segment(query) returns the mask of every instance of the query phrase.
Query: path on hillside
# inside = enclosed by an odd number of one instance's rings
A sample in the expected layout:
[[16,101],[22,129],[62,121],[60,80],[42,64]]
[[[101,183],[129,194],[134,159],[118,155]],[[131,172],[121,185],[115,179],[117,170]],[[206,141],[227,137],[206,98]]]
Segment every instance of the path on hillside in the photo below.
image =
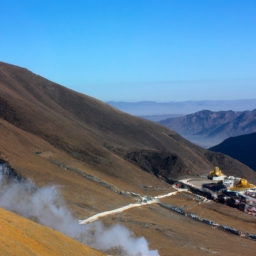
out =
[[137,194],[131,193],[132,194],[136,195],[138,199],[137,198],[138,202],[136,203],[130,204],[116,209],[99,213],[79,222],[79,224],[86,224],[94,221],[104,216],[105,216],[117,213],[122,212],[129,209],[143,206],[156,203],[159,204],[160,202],[160,198],[168,197],[174,195],[175,195],[179,192],[186,191],[188,190],[180,190],[172,192],[162,195],[160,195],[155,197],[147,196],[141,196]]
[[[166,204],[161,202],[159,199],[161,198],[168,197],[174,195],[175,195],[179,192],[190,192],[186,190],[188,189],[179,189],[174,186],[171,186],[177,190],[177,191],[172,192],[154,197],[146,196],[141,196],[137,194],[131,193],[132,194],[137,196],[139,202],[132,204],[127,205],[116,209],[99,213],[88,218],[84,220],[79,221],[79,224],[87,224],[91,222],[95,221],[100,218],[105,216],[121,212],[132,208],[139,207],[147,205],[156,203],[163,207],[190,218],[196,221],[203,222],[203,223],[211,226],[215,229],[218,229],[234,235],[246,238],[251,240],[256,241],[256,235],[252,234],[242,231],[236,229],[225,225],[221,225],[217,223],[207,219],[201,218],[195,214],[189,212],[185,212],[184,210],[179,207],[174,206],[170,204]],[[212,200],[209,200],[202,196],[198,197],[204,202],[209,202]]]

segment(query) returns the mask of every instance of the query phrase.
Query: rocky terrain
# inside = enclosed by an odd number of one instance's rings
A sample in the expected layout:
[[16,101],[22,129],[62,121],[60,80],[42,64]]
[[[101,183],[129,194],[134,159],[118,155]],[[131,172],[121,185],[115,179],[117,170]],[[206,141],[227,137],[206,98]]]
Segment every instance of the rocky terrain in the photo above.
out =
[[252,134],[240,135],[242,136],[231,137],[225,140],[221,143],[209,149],[209,150],[222,153],[230,156],[235,159],[236,159],[245,164],[255,171],[256,171],[256,160],[255,156],[256,148],[256,133],[250,133]]
[[[208,173],[217,165],[227,174],[245,177],[252,182],[256,182],[256,175],[250,168],[226,155],[209,151],[191,143],[170,129],[159,124],[126,114],[100,101],[85,95],[73,91],[30,72],[26,69],[0,62],[0,159],[14,169],[21,178],[32,180],[35,187],[57,186],[67,208],[71,211],[73,218],[79,220],[87,218],[97,213],[114,209],[137,201],[130,192],[144,195],[155,196],[173,191],[169,183],[174,179],[183,176],[198,176]],[[233,244],[238,242],[240,238],[230,236],[224,232],[205,228],[203,224],[188,222],[186,218],[176,215],[158,205],[150,205],[103,218],[102,222],[107,228],[118,222],[134,231],[134,236],[138,237],[143,236],[148,240],[150,249],[159,251],[159,255],[176,255],[189,253],[189,255],[207,254],[211,250],[227,255],[233,255],[234,251],[226,250]],[[245,240],[246,248],[248,254],[254,248],[255,242]],[[183,203],[179,200],[172,203],[182,205],[186,200],[190,200],[190,209],[193,210],[194,198],[186,198]],[[245,222],[253,224],[255,220],[241,217],[239,224],[241,228]],[[228,222],[230,218],[220,213],[223,223]],[[235,209],[231,209],[231,215],[237,216]],[[207,210],[210,218],[213,211]]]

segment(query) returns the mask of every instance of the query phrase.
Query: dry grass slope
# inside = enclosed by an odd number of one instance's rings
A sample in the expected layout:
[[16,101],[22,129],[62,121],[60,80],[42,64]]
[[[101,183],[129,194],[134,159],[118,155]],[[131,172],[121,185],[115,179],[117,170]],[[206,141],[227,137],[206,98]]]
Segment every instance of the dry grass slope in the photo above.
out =
[[57,255],[61,256],[66,255],[77,255],[85,256],[83,255],[94,256],[101,256],[105,255],[103,253],[90,248],[50,228],[42,226],[19,216],[15,214],[0,208],[0,216],[1,228],[0,245],[1,255],[5,256],[10,255],[52,255],[56,256]]

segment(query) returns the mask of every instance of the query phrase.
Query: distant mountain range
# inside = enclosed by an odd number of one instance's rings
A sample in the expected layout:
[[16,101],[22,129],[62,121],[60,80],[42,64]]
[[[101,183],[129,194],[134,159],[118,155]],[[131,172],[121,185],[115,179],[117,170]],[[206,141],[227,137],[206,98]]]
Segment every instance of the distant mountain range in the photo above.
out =
[[245,164],[255,171],[256,171],[256,159],[255,155],[256,149],[256,132],[253,133],[229,138],[225,140],[221,143],[209,149],[212,151],[219,152],[230,156],[236,159]]
[[139,116],[143,116],[141,117],[147,116],[146,119],[150,119],[148,116],[165,115],[185,115],[197,112],[205,109],[213,111],[229,111],[227,110],[240,111],[251,110],[256,109],[256,99],[248,99],[244,100],[215,100],[195,101],[173,102],[168,102],[162,103],[149,101],[133,102],[118,102],[112,101],[106,102],[110,105],[124,112],[134,115]]
[[221,137],[223,138],[256,132],[256,109],[252,111],[233,112],[235,111],[224,111],[214,112],[207,110],[203,110],[195,113],[181,117],[174,118],[170,118],[159,122],[168,127],[182,135],[188,135],[215,136]]
[[181,135],[197,143],[198,140],[203,141],[218,143],[229,137],[247,134],[254,132],[256,132],[256,109],[252,111],[242,111],[238,112],[230,111],[225,111],[213,112],[208,110],[204,110],[188,115],[182,117],[172,118],[166,119],[159,122],[175,131]]

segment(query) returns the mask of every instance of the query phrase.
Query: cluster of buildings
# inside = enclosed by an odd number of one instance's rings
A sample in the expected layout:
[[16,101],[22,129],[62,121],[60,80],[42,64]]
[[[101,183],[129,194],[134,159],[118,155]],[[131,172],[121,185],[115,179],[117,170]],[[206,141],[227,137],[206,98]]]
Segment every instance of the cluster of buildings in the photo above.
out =
[[240,210],[256,217],[256,185],[249,183],[246,179],[238,177],[231,176],[227,176],[216,166],[215,169],[209,173],[207,178],[199,177],[201,178],[193,178],[180,180],[175,184],[175,188],[178,189],[187,188],[192,192],[196,194],[201,195],[211,200],[236,208]]
[[256,187],[254,184],[250,184],[247,179],[231,176],[227,176],[223,174],[221,170],[217,166],[208,176],[214,183],[203,184],[202,188],[212,191],[212,194],[215,200],[221,203],[224,203],[232,207],[238,208],[240,210],[252,215],[256,217]]

